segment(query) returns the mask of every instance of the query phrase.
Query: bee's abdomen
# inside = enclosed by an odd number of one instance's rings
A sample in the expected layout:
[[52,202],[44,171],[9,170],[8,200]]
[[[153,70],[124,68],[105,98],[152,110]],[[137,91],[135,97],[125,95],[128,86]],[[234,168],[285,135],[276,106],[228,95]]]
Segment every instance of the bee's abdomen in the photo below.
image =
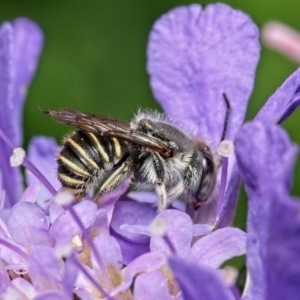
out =
[[105,137],[84,131],[78,130],[66,138],[62,149],[58,155],[58,177],[64,188],[66,188],[78,198],[83,198],[92,187],[99,182],[106,172],[112,169],[126,155],[128,151],[126,143],[115,138]]

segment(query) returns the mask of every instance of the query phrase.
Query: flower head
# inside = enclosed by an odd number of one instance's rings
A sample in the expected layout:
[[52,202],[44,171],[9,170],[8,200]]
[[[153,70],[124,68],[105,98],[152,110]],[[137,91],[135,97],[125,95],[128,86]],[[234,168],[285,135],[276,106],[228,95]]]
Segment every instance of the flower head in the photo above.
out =
[[[0,259],[0,295],[22,292],[22,285],[29,297],[59,299],[68,299],[75,294],[85,299],[106,298],[140,299],[144,294],[160,299],[181,298],[198,299],[199,294],[208,299],[234,299],[234,280],[225,280],[226,270],[219,269],[227,259],[244,254],[248,248],[247,264],[249,272],[249,285],[245,291],[245,298],[250,297],[271,295],[273,287],[278,283],[278,295],[283,295],[287,286],[289,297],[295,295],[296,285],[285,280],[279,281],[279,270],[272,260],[277,258],[281,269],[289,260],[287,253],[298,260],[298,243],[294,243],[293,238],[298,231],[299,223],[294,209],[297,205],[288,198],[288,188],[291,182],[290,174],[295,153],[286,136],[274,124],[286,119],[299,104],[299,70],[292,74],[270,99],[257,115],[255,123],[242,127],[247,104],[253,87],[255,70],[259,56],[258,30],[248,16],[223,4],[208,5],[205,9],[198,5],[177,8],[162,16],[155,24],[149,38],[147,67],[154,96],[160,102],[168,116],[198,139],[204,139],[208,145],[222,155],[222,167],[216,188],[210,200],[194,214],[185,213],[190,207],[174,200],[171,208],[157,214],[153,204],[157,198],[155,194],[147,192],[134,192],[124,195],[129,183],[124,183],[112,192],[100,198],[97,204],[87,199],[75,204],[70,204],[70,195],[56,192],[61,187],[54,175],[53,159],[57,144],[52,140],[42,137],[34,139],[31,143],[28,156],[20,156],[17,152],[14,162],[21,161],[32,173],[27,172],[28,187],[17,204],[11,205],[17,200],[11,200],[7,209],[0,212]],[[6,135],[9,131],[0,120],[0,152],[3,145],[3,163],[0,159],[1,180],[5,177],[7,181],[0,181],[0,200],[3,207],[5,193],[12,196],[8,199],[16,199],[14,185],[21,189],[17,180],[21,174],[14,173],[8,163],[12,150],[21,143],[16,133],[10,142]],[[5,111],[10,109],[9,93],[11,74],[13,27],[9,24],[4,24],[0,31],[0,63],[4,65],[0,72],[0,90],[3,86],[3,100]],[[241,176],[245,180],[250,199],[250,206],[248,222],[249,236],[237,228],[227,227],[232,223]],[[26,79],[15,81],[29,84],[41,44],[34,40],[26,49],[35,56],[29,55],[30,68],[22,73]],[[221,139],[226,115],[226,104],[223,98],[224,92],[229,97],[232,110],[226,135],[227,142],[217,149]],[[22,20],[35,32],[36,40],[41,41],[40,31],[31,22]],[[300,275],[297,268],[288,268],[287,279]],[[288,244],[283,252],[274,250],[287,237]],[[20,116],[9,123],[17,132]],[[273,223],[280,215],[285,221],[282,227]],[[257,143],[252,130],[257,130],[262,143]],[[20,113],[22,101],[18,93],[18,109]],[[275,192],[271,190],[273,182],[278,183]],[[21,84],[13,84],[12,89],[17,91]],[[272,155],[266,155],[268,146],[273,150]],[[25,274],[21,280],[18,273],[21,269]],[[288,217],[295,225],[296,229],[287,222]],[[21,62],[22,52],[15,61]],[[233,141],[237,155],[233,155]],[[267,239],[265,232],[270,234],[271,240]],[[195,277],[201,278],[201,283],[195,281]],[[259,233],[259,226],[265,229]],[[46,186],[50,193],[42,189]],[[281,234],[276,235],[274,228]]]

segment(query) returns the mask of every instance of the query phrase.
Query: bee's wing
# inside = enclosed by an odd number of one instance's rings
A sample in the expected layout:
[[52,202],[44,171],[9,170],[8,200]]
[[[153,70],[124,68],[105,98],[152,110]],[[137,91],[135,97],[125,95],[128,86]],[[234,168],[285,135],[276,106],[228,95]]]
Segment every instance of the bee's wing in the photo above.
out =
[[164,142],[160,140],[145,133],[132,129],[129,122],[126,122],[96,115],[83,113],[69,108],[62,108],[62,109],[51,111],[42,111],[43,113],[48,114],[56,121],[60,123],[66,124],[86,131],[91,132],[105,136],[113,137],[133,143],[137,144],[150,149],[159,153],[164,156],[171,156],[171,150],[168,145]]

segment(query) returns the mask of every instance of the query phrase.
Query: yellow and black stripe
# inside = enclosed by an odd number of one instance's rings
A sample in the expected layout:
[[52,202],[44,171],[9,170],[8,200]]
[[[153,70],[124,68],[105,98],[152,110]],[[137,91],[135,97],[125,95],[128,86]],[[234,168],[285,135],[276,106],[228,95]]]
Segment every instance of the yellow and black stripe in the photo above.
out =
[[66,138],[62,149],[58,155],[57,160],[59,165],[58,168],[58,177],[64,188],[66,188],[78,198],[83,198],[94,183],[99,182],[106,172],[111,170],[122,161],[124,157],[128,154],[128,150],[126,142],[118,140],[117,138],[105,137],[92,133],[78,130]]

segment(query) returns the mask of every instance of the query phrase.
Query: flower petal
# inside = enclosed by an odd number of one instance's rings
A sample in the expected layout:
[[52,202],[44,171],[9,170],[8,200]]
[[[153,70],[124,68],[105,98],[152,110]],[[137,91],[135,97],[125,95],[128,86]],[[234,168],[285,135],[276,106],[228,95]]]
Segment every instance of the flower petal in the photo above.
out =
[[48,231],[49,224],[45,214],[38,206],[30,202],[24,202],[20,202],[13,206],[8,216],[7,222],[7,226],[11,235],[13,240],[20,245],[24,246],[28,249],[32,249],[38,245],[52,246],[54,242]]
[[[121,252],[120,247],[115,238],[110,236],[107,234],[101,234],[94,239],[93,242],[100,255],[103,262],[107,268],[112,268],[115,270],[121,270],[123,264],[122,261],[122,256]],[[97,259],[93,252],[91,258],[92,262],[93,270],[97,272],[99,269],[101,272],[101,266],[97,260]]]
[[31,184],[25,189],[25,190],[20,199],[20,203],[22,201],[26,201],[30,202],[35,203],[37,199],[37,197],[41,189],[41,183],[39,182],[35,182]]
[[[1,106],[0,113],[0,130],[4,133],[11,139],[12,143],[16,143],[18,140],[17,136],[20,134],[21,128],[14,123],[12,115],[15,108],[12,100],[13,70],[12,66],[13,46],[14,41],[13,36],[13,27],[8,23],[4,23],[0,28],[0,102]],[[12,151],[0,137],[0,168],[3,179],[3,188],[6,194],[6,206],[11,206],[18,201],[21,194],[22,186],[22,178],[19,168],[11,168],[9,159],[12,153]]]
[[65,266],[63,274],[63,283],[64,291],[68,299],[69,299],[72,297],[73,291],[77,277],[78,273],[78,270],[71,260],[67,259],[66,258],[65,265]]
[[54,289],[55,290],[62,290],[62,276],[63,278],[62,266],[59,259],[56,257],[53,249],[45,246],[38,246],[33,249],[29,256],[29,265],[28,270],[31,280],[31,281],[38,291],[42,291]]
[[229,300],[233,300],[234,298],[229,289],[223,285],[216,271],[212,269],[205,266],[201,266],[190,263],[183,260],[177,257],[169,257],[169,264],[174,274],[176,280],[182,292],[183,299],[196,300],[202,299],[209,300]]
[[[59,216],[52,225],[49,230],[51,236],[55,239],[56,245],[60,244],[64,244],[70,242],[75,235],[82,232],[78,225],[74,220],[70,213],[67,211],[66,213]],[[75,212],[80,219],[84,227],[87,228],[91,226],[95,220],[97,212],[97,207],[95,203],[91,201],[87,200],[83,200],[73,207]]]
[[20,18],[13,21],[14,33],[13,69],[14,70],[13,85],[13,100],[14,112],[11,117],[12,117],[18,129],[16,132],[16,138],[14,142],[17,146],[22,144],[22,134],[21,130],[22,122],[23,104],[27,93],[27,89],[30,84],[35,73],[36,69],[43,45],[43,33],[36,23],[28,19]]
[[153,207],[146,203],[141,203],[134,201],[118,201],[115,206],[111,223],[111,227],[114,231],[125,239],[137,243],[145,243],[149,242],[150,237],[146,235],[142,234],[133,233],[129,231],[121,229],[121,225],[125,224],[132,225],[139,225],[148,226],[155,217],[156,215],[156,211]]
[[[186,257],[189,253],[191,245],[193,234],[193,226],[192,221],[186,213],[179,211],[169,209],[162,212],[157,215],[156,219],[164,219],[167,221],[168,231],[168,236],[172,243],[176,251],[176,254],[182,257]],[[171,254],[170,250],[168,246],[162,237],[156,237],[152,236],[150,242],[150,248],[152,252],[157,251],[162,252],[166,254]]]
[[247,15],[224,4],[214,4],[207,6],[203,11],[200,5],[193,5],[177,8],[162,16],[155,24],[150,35],[148,47],[148,72],[151,77],[151,87],[156,98],[163,107],[167,115],[180,122],[184,122],[190,128],[194,130],[197,136],[211,139],[211,145],[215,148],[220,141],[224,124],[226,105],[222,95],[225,92],[229,97],[232,109],[227,136],[228,139],[233,139],[244,119],[246,108],[254,84],[254,74],[259,57],[260,46],[258,40],[258,29]]
[[247,184],[249,192],[255,191],[260,188],[264,190],[275,185],[272,179],[280,179],[284,183],[286,190],[289,190],[292,180],[292,172],[297,153],[297,147],[291,144],[290,140],[286,132],[279,127],[271,124],[265,125],[259,121],[254,121],[243,126],[236,139],[235,145],[237,156],[237,161],[240,173]]
[[97,202],[100,208],[105,210],[107,214],[108,221],[110,224],[113,215],[115,204],[124,193],[128,190],[129,186],[129,182],[126,181],[119,186],[119,187],[107,194],[103,195],[100,196],[97,200]]
[[[56,163],[55,158],[58,148],[58,146],[55,139],[41,136],[32,138],[29,144],[28,151],[28,158],[35,166],[48,180],[55,189],[58,190],[61,188],[61,184],[57,178],[57,161]],[[46,205],[45,201],[52,198],[52,195],[45,186],[42,185],[41,191],[38,197],[38,202],[39,206],[44,207]],[[33,183],[39,181],[30,171],[27,171],[26,175],[26,180],[28,185]]]
[[145,273],[155,271],[159,269],[166,263],[166,259],[164,254],[160,252],[157,252],[153,253],[147,253],[138,257],[138,258],[133,261],[126,267],[122,270],[123,276],[123,281],[121,285],[120,285],[112,291],[111,295],[113,296],[129,288],[133,281],[135,276],[138,274],[145,272]]
[[192,246],[188,259],[192,262],[200,264],[209,266],[213,268],[217,268],[221,266],[225,261],[236,256],[242,255],[246,253],[246,233],[237,228],[232,228],[228,227],[228,228],[219,229],[205,236],[200,239]]
[[70,299],[68,297],[64,297],[64,295],[58,291],[57,291],[51,290],[53,291],[48,291],[41,293],[33,299],[36,300],[66,300]]
[[255,118],[255,120],[276,124],[276,123],[283,122],[300,104],[300,67],[289,77],[285,81],[275,92],[268,100],[264,106],[260,110]]
[[151,299],[162,300],[171,299],[171,297],[168,291],[168,287],[166,279],[164,277],[160,271],[153,271],[153,272],[141,274],[136,278],[134,286],[134,300]]
[[23,294],[27,296],[28,299],[33,299],[36,294],[36,293],[35,289],[33,285],[23,278],[19,277],[16,278],[12,280],[12,284],[20,291],[22,291]]
[[139,243],[131,242],[125,239],[116,233],[112,230],[111,229],[111,234],[117,241],[120,246],[123,259],[123,264],[127,265],[140,256],[146,253],[150,252],[149,243]]

